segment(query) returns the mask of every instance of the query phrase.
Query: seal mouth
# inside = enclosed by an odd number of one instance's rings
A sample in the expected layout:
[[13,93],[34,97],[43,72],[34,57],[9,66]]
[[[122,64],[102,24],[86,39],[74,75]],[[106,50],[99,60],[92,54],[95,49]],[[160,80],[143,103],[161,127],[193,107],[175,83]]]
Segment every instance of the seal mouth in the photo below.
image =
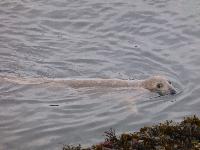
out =
[[170,89],[169,92],[166,93],[161,91],[156,91],[159,95],[160,96],[170,95],[174,95],[178,93],[177,92],[175,89]]

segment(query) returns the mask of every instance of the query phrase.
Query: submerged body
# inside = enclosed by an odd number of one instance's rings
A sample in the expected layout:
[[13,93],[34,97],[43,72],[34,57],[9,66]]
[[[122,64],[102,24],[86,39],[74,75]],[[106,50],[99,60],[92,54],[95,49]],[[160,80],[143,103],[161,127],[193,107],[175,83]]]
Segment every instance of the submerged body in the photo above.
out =
[[74,88],[93,87],[114,87],[112,88],[121,87],[126,87],[143,88],[149,90],[149,91],[158,93],[160,95],[174,94],[176,93],[175,89],[172,85],[170,81],[168,81],[165,77],[161,76],[155,76],[148,78],[144,80],[132,80],[112,79],[100,79],[96,78],[88,79],[79,79],[59,78],[27,78],[15,76],[0,76],[0,80],[6,81],[19,84],[36,84],[55,83],[65,84],[67,85]]

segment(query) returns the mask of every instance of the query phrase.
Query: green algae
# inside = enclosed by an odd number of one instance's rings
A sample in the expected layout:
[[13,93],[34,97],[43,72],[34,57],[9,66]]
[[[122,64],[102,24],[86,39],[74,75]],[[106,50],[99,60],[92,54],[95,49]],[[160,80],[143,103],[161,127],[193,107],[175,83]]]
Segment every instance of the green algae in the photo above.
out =
[[116,134],[114,129],[111,129],[105,132],[105,141],[88,148],[82,148],[81,145],[75,146],[64,145],[63,150],[200,150],[200,119],[196,116],[195,115],[190,117],[185,117],[184,120],[179,123],[171,121],[166,121],[163,123],[158,124],[150,127],[144,127],[139,130],[141,131],[130,133],[124,133],[118,136]]

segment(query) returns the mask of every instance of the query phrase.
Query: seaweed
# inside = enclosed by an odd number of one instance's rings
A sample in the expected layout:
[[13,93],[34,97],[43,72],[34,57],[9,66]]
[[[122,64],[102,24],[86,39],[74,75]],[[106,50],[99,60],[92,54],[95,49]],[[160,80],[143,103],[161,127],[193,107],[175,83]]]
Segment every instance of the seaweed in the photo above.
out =
[[118,136],[116,134],[115,130],[111,128],[111,129],[105,132],[105,138],[104,142],[97,144],[85,149],[80,147],[82,146],[81,145],[75,146],[64,145],[63,150],[200,150],[200,119],[196,116],[195,115],[190,117],[185,117],[184,120],[179,123],[171,121],[166,121],[150,127],[144,127],[139,130],[141,131],[130,133],[124,133]]

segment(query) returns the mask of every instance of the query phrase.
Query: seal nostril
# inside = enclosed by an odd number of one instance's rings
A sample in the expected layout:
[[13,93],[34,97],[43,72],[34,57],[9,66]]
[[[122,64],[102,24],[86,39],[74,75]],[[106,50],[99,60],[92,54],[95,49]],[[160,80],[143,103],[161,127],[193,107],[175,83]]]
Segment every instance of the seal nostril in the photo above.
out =
[[173,88],[170,92],[171,96],[172,95],[176,94],[176,92]]

